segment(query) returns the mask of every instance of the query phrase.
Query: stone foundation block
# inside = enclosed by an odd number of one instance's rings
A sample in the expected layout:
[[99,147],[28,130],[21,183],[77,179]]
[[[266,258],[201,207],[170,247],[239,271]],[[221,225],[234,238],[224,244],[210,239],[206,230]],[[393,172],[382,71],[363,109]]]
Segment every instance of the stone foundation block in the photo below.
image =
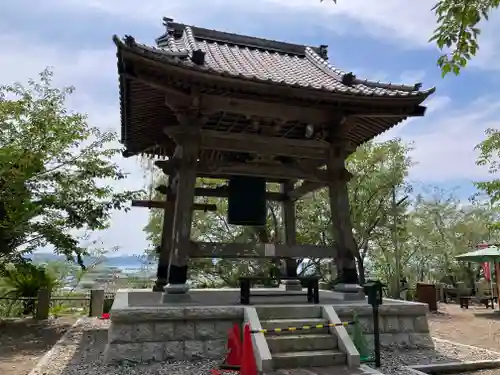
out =
[[384,318],[385,322],[385,326],[381,326],[382,331],[384,332],[391,333],[395,333],[400,331],[399,322],[399,318],[396,316],[388,316]]
[[175,336],[174,336],[176,340],[193,340],[195,337],[195,322],[191,321],[183,321],[179,322],[175,323],[174,333],[175,331]]
[[417,332],[424,333],[428,333],[429,331],[429,327],[427,317],[426,315],[422,316],[418,316],[414,319],[414,323],[415,331]]
[[400,317],[399,320],[399,331],[402,332],[406,333],[410,333],[415,331],[415,326],[414,324],[415,318],[407,317]]
[[184,342],[180,341],[169,341],[165,343],[164,347],[165,359],[184,359]]
[[224,357],[227,353],[228,350],[226,346],[226,340],[224,339],[218,339],[214,340],[211,340],[205,341],[205,356],[209,358],[220,358]]
[[188,340],[184,341],[184,358],[189,360],[193,360],[203,358],[205,357],[204,344],[204,342],[199,340]]
[[105,363],[119,363],[124,361],[137,362],[142,362],[142,345],[137,343],[110,343],[106,345],[105,354]]
[[108,343],[133,342],[132,335],[133,330],[132,330],[130,324],[113,323],[110,327],[108,331]]
[[162,342],[166,341],[175,340],[175,324],[172,322],[156,322],[154,325],[154,332],[152,337],[152,341]]

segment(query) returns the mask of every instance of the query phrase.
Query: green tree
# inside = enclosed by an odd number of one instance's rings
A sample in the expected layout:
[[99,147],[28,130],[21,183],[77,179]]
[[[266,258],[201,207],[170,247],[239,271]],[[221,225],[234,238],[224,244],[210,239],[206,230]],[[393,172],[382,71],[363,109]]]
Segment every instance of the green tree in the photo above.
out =
[[78,233],[106,229],[109,225],[110,213],[117,209],[127,209],[127,203],[138,193],[130,191],[118,192],[109,184],[110,180],[122,180],[127,176],[111,159],[120,151],[114,146],[116,139],[115,133],[102,131],[89,125],[85,115],[69,111],[66,107],[66,98],[75,91],[72,87],[56,88],[52,86],[52,71],[46,70],[41,73],[38,81],[30,80],[26,87],[19,83],[0,86],[0,266],[13,262],[19,262],[25,255],[37,248],[49,246],[53,247],[56,253],[64,254],[71,259],[75,256],[82,267],[82,257],[85,249],[80,246]]
[[13,302],[22,298],[30,298],[23,301],[24,310],[23,315],[34,313],[35,302],[38,292],[41,288],[46,288],[51,291],[58,287],[60,281],[47,269],[41,265],[34,265],[29,262],[25,262],[5,267],[0,274],[4,287],[6,290],[1,297],[11,297]]
[[[452,71],[456,76],[476,54],[479,49],[478,37],[481,31],[478,25],[481,20],[488,20],[489,14],[500,6],[500,0],[438,0],[432,10],[436,14],[437,26],[429,41],[436,43],[438,47],[443,53],[439,58],[437,62],[442,72],[443,77]],[[338,0],[332,0],[335,4]]]
[[438,64],[442,71],[443,78],[448,73],[452,72],[457,76],[460,72],[461,68],[464,68],[469,60],[474,57],[479,49],[478,38],[481,31],[478,26],[480,20],[488,20],[489,14],[494,10],[498,8],[500,4],[500,0],[439,0],[433,9],[436,15],[438,25],[430,41],[435,42],[443,53],[438,60]]
[[496,204],[500,199],[500,179],[494,177],[499,170],[500,144],[500,130],[491,128],[486,131],[486,139],[477,146],[476,148],[480,153],[477,163],[480,166],[487,166],[493,178],[488,181],[477,182],[476,185],[479,189],[483,191],[491,198],[491,203]]

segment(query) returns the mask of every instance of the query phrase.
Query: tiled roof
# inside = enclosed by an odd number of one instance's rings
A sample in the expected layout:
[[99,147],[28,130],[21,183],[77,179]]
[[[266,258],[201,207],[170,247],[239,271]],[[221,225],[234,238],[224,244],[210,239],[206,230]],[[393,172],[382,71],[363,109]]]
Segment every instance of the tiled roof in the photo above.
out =
[[[326,46],[312,47],[272,41],[211,30],[175,23],[165,18],[166,33],[157,40],[158,48],[137,44],[132,40],[128,45],[136,51],[167,62],[184,65],[191,68],[204,70],[208,72],[252,80],[338,93],[368,96],[427,96],[435,90],[420,91],[421,84],[405,85],[383,83],[357,79],[353,74],[336,68],[327,61]],[[202,51],[204,55],[203,64],[195,64],[192,57],[194,51]]]

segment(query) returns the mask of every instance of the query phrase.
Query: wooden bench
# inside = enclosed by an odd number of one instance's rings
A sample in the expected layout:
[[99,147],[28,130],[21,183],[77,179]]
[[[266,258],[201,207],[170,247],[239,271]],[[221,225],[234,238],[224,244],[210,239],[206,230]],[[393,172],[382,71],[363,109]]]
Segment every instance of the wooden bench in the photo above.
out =
[[471,300],[475,301],[479,301],[480,303],[485,305],[485,309],[490,307],[490,301],[491,303],[491,308],[494,309],[494,303],[497,302],[497,297],[487,297],[465,296],[460,296],[459,298],[460,308],[464,308],[467,309],[469,308],[469,304]]
[[319,276],[303,276],[291,277],[281,276],[277,277],[255,276],[245,276],[239,277],[240,289],[240,301],[242,305],[250,305],[251,288],[252,284],[257,281],[272,280],[278,281],[285,280],[299,280],[307,285],[307,293],[301,292],[263,293],[253,294],[254,296],[265,297],[292,296],[307,296],[307,302],[318,304],[319,302]]

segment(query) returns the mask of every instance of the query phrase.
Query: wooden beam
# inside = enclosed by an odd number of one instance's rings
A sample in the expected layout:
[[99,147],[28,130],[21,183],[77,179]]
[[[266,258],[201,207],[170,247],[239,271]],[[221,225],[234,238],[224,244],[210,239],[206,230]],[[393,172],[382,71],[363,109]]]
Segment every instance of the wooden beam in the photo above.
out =
[[[305,106],[286,103],[279,101],[259,100],[253,99],[204,94],[199,96],[200,111],[208,115],[215,112],[229,112],[241,114],[247,116],[278,118],[288,121],[296,121],[305,123],[326,124],[338,121],[339,116],[350,117],[404,117],[425,116],[426,106],[414,105],[415,101],[410,98],[399,98],[397,103],[392,103],[388,105],[359,105],[359,109],[349,109],[327,105]],[[192,103],[192,98],[186,93],[170,87],[163,86],[162,90],[167,93],[167,103],[172,106],[177,106],[182,103]],[[159,86],[155,80],[150,84],[158,90]],[[144,79],[141,74],[140,80]]]
[[[168,203],[164,201],[142,200],[132,200],[132,207],[158,208],[163,209],[167,208]],[[216,211],[218,207],[214,204],[209,204],[193,203],[193,210],[202,211]]]
[[[311,140],[306,139],[302,140],[242,133],[232,133],[209,130],[201,130],[201,148],[229,152],[252,153],[267,155],[277,155],[286,156],[294,158],[300,158],[324,160],[326,165],[326,155],[330,145],[328,142]],[[183,135],[184,129],[180,126],[173,126],[164,128],[164,132],[174,140]]]
[[292,191],[288,193],[288,197],[293,201],[297,200],[306,195],[327,185],[324,183],[312,182],[304,181],[301,185],[297,187]]
[[190,258],[231,258],[235,259],[242,258],[329,258],[335,258],[335,249],[331,247],[326,247],[311,245],[294,245],[290,246],[282,244],[254,244],[226,243],[191,242],[189,254]]
[[[225,198],[229,197],[229,192],[226,185],[214,188],[195,188],[195,196],[202,197],[210,197]],[[283,201],[286,199],[286,195],[282,193],[268,191],[266,194],[266,200],[271,201]],[[164,185],[161,185],[165,188],[168,188]],[[166,191],[165,189],[161,191]]]
[[237,98],[212,95],[202,95],[201,100],[203,111],[208,114],[219,111],[236,113],[251,117],[252,116],[284,119],[287,121],[296,121],[304,123],[314,123],[318,124],[331,122],[334,117],[338,116],[334,107],[314,108],[316,107],[304,107],[287,104],[280,102],[260,101],[252,99]]
[[[196,168],[196,172],[199,177],[214,175],[229,176],[237,175],[248,176],[263,177],[268,179],[285,180],[295,179],[296,180],[306,180],[316,182],[327,183],[329,178],[326,170],[312,169],[307,171],[298,169],[297,167],[279,164],[275,165],[251,163],[222,163],[214,166],[210,166],[199,162]],[[154,163],[165,172],[164,173],[170,175],[176,173],[176,166],[177,164],[175,160],[168,160],[164,161],[158,161]]]
[[393,117],[400,117],[404,116],[413,117],[420,117],[424,116],[426,111],[427,107],[419,105],[415,105],[406,109],[400,108],[389,110],[383,107],[364,110],[357,112],[353,112],[349,114],[349,117],[366,117],[377,118],[384,117],[382,118]]

